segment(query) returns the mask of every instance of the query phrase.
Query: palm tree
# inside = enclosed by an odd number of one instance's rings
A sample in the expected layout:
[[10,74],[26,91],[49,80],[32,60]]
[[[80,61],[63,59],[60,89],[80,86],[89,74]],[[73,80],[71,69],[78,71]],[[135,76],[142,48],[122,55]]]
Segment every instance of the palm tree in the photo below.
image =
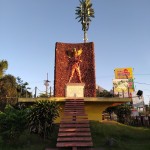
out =
[[7,70],[8,66],[8,62],[6,60],[2,60],[1,62],[0,60],[0,78],[3,77],[5,70]]
[[92,18],[96,17],[94,15],[94,9],[92,8],[92,4],[90,0],[79,0],[80,2],[80,6],[76,7],[76,11],[75,9],[76,13],[75,14],[77,15],[76,19],[79,19],[78,22],[81,22],[82,26],[82,30],[84,31],[84,41],[85,43],[88,39],[87,38],[87,32],[89,28],[89,25],[91,21],[91,16]]

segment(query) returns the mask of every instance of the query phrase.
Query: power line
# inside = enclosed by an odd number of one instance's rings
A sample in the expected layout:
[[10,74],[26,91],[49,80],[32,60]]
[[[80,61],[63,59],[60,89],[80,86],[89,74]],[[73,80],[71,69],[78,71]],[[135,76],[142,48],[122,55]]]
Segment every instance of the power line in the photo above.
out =
[[145,83],[135,82],[133,82],[139,84],[150,85],[149,83]]
[[133,74],[136,75],[150,75],[150,74]]
[[37,88],[40,92],[44,92],[46,91],[42,91]]

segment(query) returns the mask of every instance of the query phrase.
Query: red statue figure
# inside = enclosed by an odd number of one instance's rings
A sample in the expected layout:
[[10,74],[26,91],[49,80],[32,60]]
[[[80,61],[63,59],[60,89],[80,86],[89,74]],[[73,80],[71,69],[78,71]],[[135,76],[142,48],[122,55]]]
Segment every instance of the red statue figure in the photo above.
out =
[[76,48],[75,48],[71,51],[66,51],[66,53],[70,59],[70,63],[72,64],[71,69],[71,74],[69,79],[69,83],[71,81],[76,70],[77,73],[77,77],[78,76],[80,82],[82,83],[81,77],[80,66],[80,62],[82,62],[81,58],[80,57],[82,53],[82,49],[76,50]]

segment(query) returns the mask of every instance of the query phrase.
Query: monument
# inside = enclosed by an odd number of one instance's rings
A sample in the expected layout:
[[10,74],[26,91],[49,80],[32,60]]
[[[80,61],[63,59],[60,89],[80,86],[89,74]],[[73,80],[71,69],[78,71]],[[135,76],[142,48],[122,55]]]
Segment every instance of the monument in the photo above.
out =
[[[83,97],[95,97],[96,95],[96,90],[95,71],[95,61],[94,48],[94,44],[93,42],[85,43],[63,43],[57,42],[55,48],[55,69],[54,74],[55,72],[54,81],[54,96],[57,97],[64,97],[68,96],[66,92],[67,87],[65,86],[70,86],[70,87],[74,86],[74,90],[76,91],[72,97],[76,96],[79,97],[82,95],[78,96],[77,91],[83,90],[84,92]],[[78,88],[79,85],[79,90]]]
[[82,26],[82,30],[84,31],[84,43],[61,43],[57,42],[55,48],[55,66],[54,85],[54,96],[57,97],[95,97],[96,95],[95,71],[95,61],[94,48],[94,44],[93,42],[87,43],[87,32],[89,28],[89,25],[91,21],[91,17],[94,17],[94,10],[92,7],[92,3],[88,0],[83,0],[85,1],[80,1],[80,6],[76,8],[76,13],[74,13],[78,16],[75,18],[80,20],[77,22],[81,22]]
[[[87,32],[89,28],[89,25],[91,21],[91,17],[94,17],[94,10],[92,7],[92,3],[88,0],[80,0],[80,5],[76,8],[76,12],[75,14],[77,15],[76,19],[80,19],[77,21],[82,23],[82,29],[84,32],[84,43],[65,43],[57,42],[55,45],[55,55],[54,78],[54,97],[44,98],[42,99],[45,100],[50,100],[50,101],[55,99],[56,102],[60,104],[62,110],[64,110],[64,104],[66,101],[66,97],[82,97],[83,100],[84,98],[85,106],[85,110],[88,115],[89,120],[96,120],[102,121],[102,112],[107,108],[113,105],[119,104],[132,101],[129,99],[131,98],[124,98],[120,99],[119,97],[105,98],[107,97],[96,97],[96,89],[95,68],[95,64],[94,43],[92,42],[88,42],[87,44]],[[20,98],[19,97],[18,102],[35,102],[40,100],[43,98]],[[63,111],[61,111],[60,113],[60,117],[55,121],[60,123],[60,119]]]

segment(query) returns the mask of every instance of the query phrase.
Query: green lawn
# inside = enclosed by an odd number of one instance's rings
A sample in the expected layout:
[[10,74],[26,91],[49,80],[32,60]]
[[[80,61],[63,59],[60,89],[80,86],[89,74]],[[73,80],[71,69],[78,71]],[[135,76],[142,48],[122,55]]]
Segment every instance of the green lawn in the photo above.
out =
[[150,150],[150,128],[132,127],[117,123],[108,123],[91,122],[91,130],[94,146],[95,147],[103,147],[107,150],[107,149],[114,150]]
[[[117,123],[101,123],[93,121],[90,122],[92,136],[95,149],[96,148],[101,147],[105,149],[106,150],[150,150],[150,129],[146,128],[134,127],[124,125]],[[39,137],[35,135],[30,134],[26,131],[20,138],[16,143],[18,144],[10,145],[3,144],[3,142],[0,138],[0,150],[43,150],[47,147],[55,147],[56,143],[57,135],[59,126],[57,124],[54,129],[53,133],[49,140],[43,140]]]

